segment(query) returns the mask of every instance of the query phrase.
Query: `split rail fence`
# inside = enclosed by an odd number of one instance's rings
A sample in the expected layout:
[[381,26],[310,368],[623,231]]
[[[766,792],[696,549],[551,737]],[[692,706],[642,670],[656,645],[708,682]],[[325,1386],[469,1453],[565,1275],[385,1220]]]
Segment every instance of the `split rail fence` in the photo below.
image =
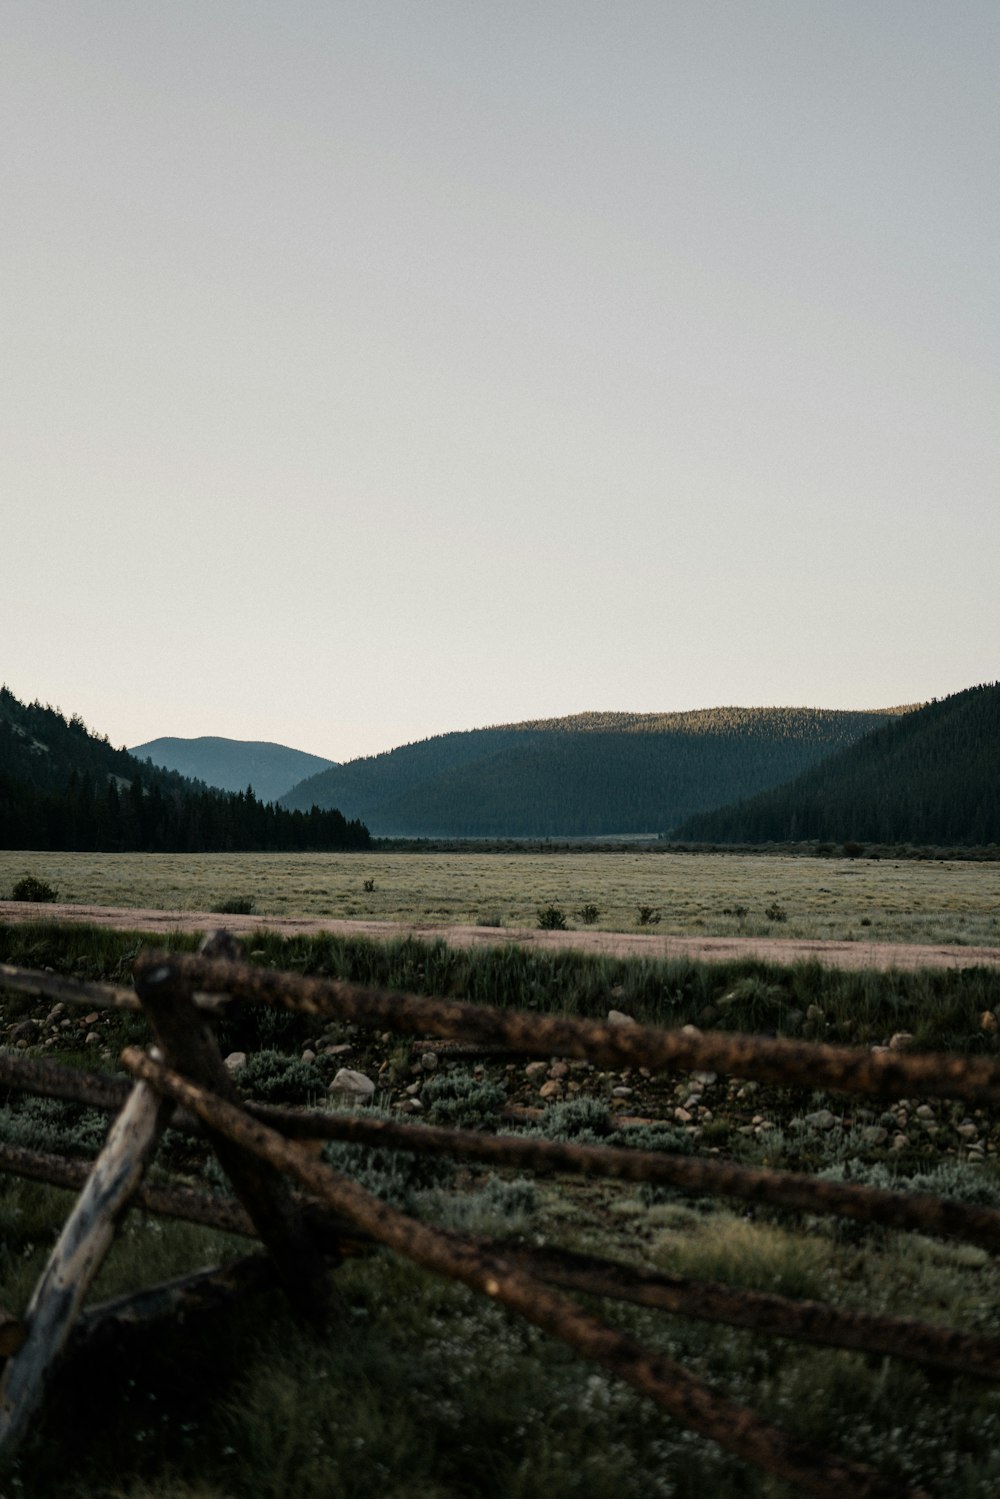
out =
[[[0,1321],[0,1463],[16,1447],[62,1352],[104,1332],[279,1283],[297,1316],[334,1330],[340,1311],[331,1269],[345,1256],[382,1246],[492,1298],[627,1382],[678,1420],[749,1462],[817,1496],[890,1496],[900,1492],[873,1469],[801,1442],[674,1362],[648,1350],[564,1293],[574,1291],[815,1344],[897,1357],[952,1374],[1000,1380],[1000,1339],[905,1318],[866,1313],[644,1269],[566,1250],[492,1242],[435,1228],[390,1206],[320,1160],[314,1142],[340,1140],[534,1171],[648,1183],[963,1240],[1000,1250],[1000,1211],[982,1206],[665,1152],[573,1144],[245,1102],[223,1063],[210,1025],[213,1011],[232,999],[519,1054],[584,1059],[608,1068],[712,1070],[774,1083],[891,1098],[934,1096],[992,1105],[1000,1096],[1000,1062],[985,1058],[879,1052],[751,1036],[669,1029],[500,1010],[253,967],[243,962],[231,937],[213,933],[197,955],[144,951],[136,961],[134,992],[0,966],[0,986],[74,1003],[143,1010],[156,1045],[121,1053],[127,1077],[82,1072],[16,1053],[0,1053],[0,1088],[84,1103],[115,1115],[104,1147],[92,1165],[0,1143],[0,1171],[72,1188],[79,1194],[23,1318]],[[267,1251],[85,1310],[86,1294],[129,1205],[259,1239]],[[166,1123],[205,1134],[235,1189],[232,1198],[142,1180]]]

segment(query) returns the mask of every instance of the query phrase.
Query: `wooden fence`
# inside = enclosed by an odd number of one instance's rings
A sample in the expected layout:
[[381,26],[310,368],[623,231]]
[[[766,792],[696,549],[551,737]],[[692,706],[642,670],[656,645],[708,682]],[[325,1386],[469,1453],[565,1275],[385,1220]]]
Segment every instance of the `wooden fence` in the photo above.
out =
[[[248,966],[226,933],[214,933],[196,955],[147,951],[136,962],[134,992],[0,966],[0,986],[94,1007],[142,1008],[156,1045],[121,1053],[127,1077],[82,1072],[16,1053],[0,1053],[0,1088],[85,1103],[115,1115],[105,1146],[92,1165],[0,1143],[0,1171],[70,1187],[79,1194],[23,1319],[0,1320],[0,1460],[14,1449],[65,1345],[176,1309],[211,1305],[230,1293],[279,1283],[297,1316],[334,1329],[341,1312],[331,1271],[341,1257],[382,1246],[481,1292],[608,1369],[683,1423],[751,1463],[818,1496],[898,1496],[898,1490],[869,1468],[805,1444],[586,1310],[565,1291],[576,1291],[811,1343],[897,1357],[949,1372],[1000,1380],[1000,1339],[903,1318],[865,1313],[643,1269],[565,1250],[490,1242],[437,1229],[393,1208],[320,1160],[312,1142],[337,1140],[447,1156],[525,1170],[649,1183],[964,1240],[995,1250],[1000,1246],[1000,1212],[991,1208],[692,1156],[506,1136],[327,1112],[254,1105],[241,1100],[214,1041],[211,1013],[229,998],[525,1055],[579,1058],[611,1068],[711,1070],[777,1083],[882,1097],[949,1096],[984,1105],[1000,1098],[1000,1062],[982,1058],[870,1051],[781,1040],[505,1011]],[[131,1205],[259,1239],[268,1251],[88,1310],[82,1304],[124,1212]],[[168,1119],[174,1127],[204,1132],[235,1190],[232,1198],[142,1181]]]

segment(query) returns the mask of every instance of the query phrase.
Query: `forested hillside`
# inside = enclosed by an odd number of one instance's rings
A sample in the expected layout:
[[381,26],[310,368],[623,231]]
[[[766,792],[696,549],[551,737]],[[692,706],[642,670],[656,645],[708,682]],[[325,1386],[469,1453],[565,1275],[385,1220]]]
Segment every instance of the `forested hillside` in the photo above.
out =
[[294,812],[261,803],[252,793],[226,793],[188,780],[175,773],[144,766],[128,752],[91,733],[79,717],[67,719],[57,710],[38,704],[24,705],[5,688],[0,688],[0,848],[95,851],[210,851],[344,849],[370,846],[369,832],[360,821],[347,821],[337,809],[309,808]]
[[883,725],[789,783],[732,806],[690,818],[674,829],[676,838],[717,842],[814,840],[945,845],[979,845],[1000,842],[1000,683],[972,687]]
[[362,818],[377,836],[478,837],[589,836],[661,832],[692,813],[780,783],[903,709],[845,713],[830,710],[726,708],[686,714],[590,714],[448,734],[343,765],[310,778],[281,800],[289,807],[337,804],[350,815]]
[[332,766],[336,762],[291,747],[269,742],[236,740],[214,736],[201,736],[194,738],[163,737],[132,747],[130,753],[140,760],[151,760],[155,766],[166,768],[219,789],[237,792],[252,786],[256,796],[265,803],[275,801],[304,779]]

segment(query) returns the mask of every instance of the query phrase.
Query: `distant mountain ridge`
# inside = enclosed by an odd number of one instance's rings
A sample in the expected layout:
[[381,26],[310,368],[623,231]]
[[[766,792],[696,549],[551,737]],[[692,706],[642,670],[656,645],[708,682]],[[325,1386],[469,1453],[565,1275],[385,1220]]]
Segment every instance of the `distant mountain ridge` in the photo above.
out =
[[445,734],[335,767],[308,778],[281,799],[290,808],[335,804],[364,821],[376,836],[433,837],[567,837],[660,832],[692,814],[779,784],[907,709],[858,710],[732,707],[671,714],[591,713]]
[[237,740],[215,736],[192,737],[162,737],[130,748],[132,755],[222,790],[237,792],[252,787],[256,796],[264,802],[274,802],[306,778],[334,766],[337,762],[277,743]]
[[813,840],[945,846],[1000,844],[1000,682],[975,686],[926,705],[899,720],[883,724],[789,782],[752,797],[681,821],[674,831],[676,838],[693,841],[750,843]]

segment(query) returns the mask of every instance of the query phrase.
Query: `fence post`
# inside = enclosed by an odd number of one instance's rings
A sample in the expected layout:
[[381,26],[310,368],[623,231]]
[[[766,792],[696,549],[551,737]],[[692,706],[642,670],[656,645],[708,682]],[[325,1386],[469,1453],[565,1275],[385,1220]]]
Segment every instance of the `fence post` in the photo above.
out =
[[[327,1275],[328,1264],[296,1206],[283,1176],[215,1131],[208,1130],[211,1143],[238,1196],[275,1263],[283,1287],[295,1312],[306,1321],[326,1323],[335,1300]],[[238,1106],[242,1100],[224,1064],[212,1031],[195,1004],[191,987],[168,959],[145,970],[136,980],[136,990],[169,1065],[192,1081]]]
[[42,1397],[50,1368],[64,1345],[87,1292],[111,1244],[118,1225],[173,1107],[146,1084],[134,1088],[114,1124],[55,1246],[24,1318],[25,1336],[21,1347],[8,1363],[0,1380],[0,1450],[13,1448]]

